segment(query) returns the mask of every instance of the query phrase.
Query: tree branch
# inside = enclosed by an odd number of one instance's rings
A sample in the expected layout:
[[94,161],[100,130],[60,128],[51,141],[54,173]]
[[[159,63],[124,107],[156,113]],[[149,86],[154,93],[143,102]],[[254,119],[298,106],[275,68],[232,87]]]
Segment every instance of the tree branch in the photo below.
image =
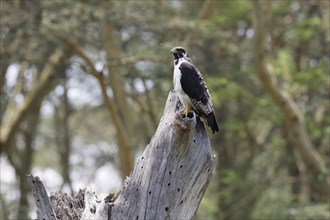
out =
[[50,90],[54,86],[55,70],[56,66],[58,65],[65,55],[61,49],[57,49],[51,56],[48,62],[43,69],[40,74],[40,78],[37,83],[27,95],[23,103],[14,109],[7,109],[3,117],[3,121],[0,128],[0,138],[1,152],[5,151],[9,148],[9,144],[11,139],[16,131],[18,127],[21,122],[25,117],[30,108],[35,105],[38,100],[41,101],[41,97],[47,95]]
[[133,167],[132,160],[132,155],[131,155],[128,143],[128,138],[123,126],[123,124],[120,119],[119,115],[118,115],[113,102],[109,96],[107,92],[107,87],[105,79],[103,73],[96,69],[93,62],[81,48],[73,41],[63,36],[60,36],[64,42],[72,51],[75,54],[83,59],[86,65],[90,70],[91,74],[98,80],[101,90],[104,102],[110,113],[113,122],[117,131],[118,137],[119,149],[119,153],[121,164],[122,169],[125,169],[121,172],[123,180],[130,173]]
[[254,15],[253,21],[255,34],[254,38],[255,42],[254,46],[256,67],[259,74],[259,78],[274,101],[283,113],[288,129],[287,130],[291,146],[297,149],[308,168],[308,172],[310,175],[310,181],[316,185],[313,187],[323,195],[327,196],[329,191],[329,180],[326,174],[326,169],[325,164],[321,156],[314,148],[305,128],[303,114],[288,92],[281,87],[277,81],[272,70],[271,65],[266,62],[265,48],[266,20],[261,1],[253,1]]

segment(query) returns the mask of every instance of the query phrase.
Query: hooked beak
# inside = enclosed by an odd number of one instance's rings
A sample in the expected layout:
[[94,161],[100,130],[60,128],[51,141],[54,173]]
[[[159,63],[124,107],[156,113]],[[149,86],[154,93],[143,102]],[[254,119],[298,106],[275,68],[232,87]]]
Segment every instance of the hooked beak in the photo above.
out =
[[176,52],[176,48],[173,48],[170,52],[170,54],[174,54]]

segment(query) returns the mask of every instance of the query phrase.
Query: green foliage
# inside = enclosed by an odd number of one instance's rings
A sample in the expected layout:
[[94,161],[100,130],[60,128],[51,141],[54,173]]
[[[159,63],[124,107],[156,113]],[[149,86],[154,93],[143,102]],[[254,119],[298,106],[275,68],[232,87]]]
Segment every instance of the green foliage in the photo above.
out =
[[257,202],[253,213],[252,214],[251,219],[288,219],[288,212],[292,211],[291,210],[287,208],[290,207],[290,201],[292,200],[290,192],[288,185],[283,185],[283,182],[281,185],[277,186],[273,186],[269,189],[265,190],[265,191],[260,197]]
[[317,36],[320,31],[324,30],[325,26],[320,17],[318,17],[314,16],[314,17],[304,19],[297,23],[297,25],[292,30],[293,38],[297,40],[296,44],[297,43],[299,44],[302,42],[304,42],[313,38],[317,37],[319,36]]
[[293,207],[290,213],[290,218],[299,220],[300,219],[320,220],[326,220],[330,218],[330,215],[329,204],[325,203],[326,204],[310,204],[301,206],[296,208],[295,210]]
[[[196,219],[329,219],[328,204],[315,198],[314,191],[294,193],[297,187],[294,183],[304,176],[299,171],[301,165],[285,138],[283,115],[261,83],[255,68],[253,46],[252,5],[250,1],[220,1],[202,18],[198,17],[210,1],[84,1],[66,1],[1,1],[1,71],[14,64],[21,67],[24,62],[29,64],[24,85],[26,91],[13,98],[12,92],[17,84],[5,70],[6,79],[1,87],[1,118],[9,102],[25,96],[29,91],[29,74],[38,77],[50,54],[57,48],[65,48],[68,54],[72,53],[57,35],[62,34],[77,43],[88,55],[97,68],[102,70],[107,80],[108,93],[114,98],[110,74],[115,74],[115,64],[119,63],[124,83],[125,98],[133,116],[130,136],[134,142],[131,151],[138,155],[150,139],[162,114],[164,103],[168,93],[172,88],[172,58],[168,53],[172,47],[181,45],[187,48],[194,61],[204,76],[211,94],[221,131],[211,137],[214,151],[218,158],[216,171],[197,213]],[[271,6],[269,13],[270,25],[267,31],[267,61],[272,67],[280,87],[288,91],[303,113],[307,131],[316,150],[323,156],[328,167],[330,163],[329,152],[330,121],[329,84],[329,5],[328,1],[267,1]],[[100,167],[108,163],[119,170],[116,130],[104,105],[99,87],[89,69],[79,57],[70,55],[58,73],[67,84],[68,98],[71,110],[67,121],[72,142],[70,166],[73,185],[91,183]],[[51,168],[61,173],[62,165],[56,142],[54,107],[60,108],[62,94],[55,89],[46,99],[43,106],[53,109],[48,113],[43,113],[34,145],[35,152],[33,162],[34,167]],[[13,192],[19,195],[17,185],[5,182],[10,192],[1,192],[1,200]],[[17,208],[13,200],[0,204],[12,213]],[[109,25],[113,31],[113,38],[106,38]],[[295,200],[301,195],[305,196],[309,202]],[[17,148],[25,148],[21,141],[17,141]],[[114,51],[115,44],[121,52]],[[106,45],[110,42],[110,50]]]
[[212,93],[212,100],[214,101],[214,105],[218,106],[221,103],[228,101],[237,99],[241,92],[238,84],[236,83],[228,80],[227,78],[223,77],[209,77],[206,81],[208,86]]
[[249,14],[251,10],[251,4],[247,1],[242,0],[240,1],[224,1],[220,2],[220,13],[217,13],[214,17],[214,23],[221,27],[228,26],[231,28],[233,26],[229,26],[238,21],[241,19],[245,19],[248,12]]

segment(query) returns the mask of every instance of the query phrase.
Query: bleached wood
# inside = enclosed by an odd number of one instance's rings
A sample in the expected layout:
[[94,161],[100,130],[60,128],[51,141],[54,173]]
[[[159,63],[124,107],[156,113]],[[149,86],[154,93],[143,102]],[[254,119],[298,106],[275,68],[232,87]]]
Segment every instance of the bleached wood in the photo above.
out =
[[39,178],[40,177],[35,177],[31,175],[28,175],[27,178],[30,183],[32,187],[32,192],[36,203],[37,209],[37,219],[40,220],[46,219],[49,220],[55,220],[55,214],[52,208],[46,191],[42,183]]
[[85,203],[85,208],[82,214],[82,218],[80,219],[109,219],[110,213],[110,208],[111,204],[107,203],[104,202],[104,200],[102,201],[99,200],[95,194],[95,193],[90,190],[86,190],[84,199]]
[[91,190],[82,190],[72,199],[65,195],[58,193],[51,196],[51,202],[57,217],[64,219],[111,219],[115,220],[122,219],[192,219],[196,212],[200,202],[212,177],[215,160],[215,157],[211,155],[211,149],[210,142],[202,123],[192,112],[189,117],[183,118],[179,113],[180,104],[174,91],[169,93],[164,112],[156,132],[140,158],[139,158],[133,171],[130,176],[126,178],[123,187],[117,196],[112,195],[105,198],[100,199]]
[[195,115],[191,118],[182,118],[179,112],[178,98],[173,90],[168,97],[163,115],[157,130],[154,136],[142,155],[139,159],[132,174],[126,179],[122,190],[115,202],[112,211],[111,219],[191,219],[194,215],[211,178],[214,166],[214,158],[211,154],[211,149],[210,142],[206,133],[202,121],[196,119]]

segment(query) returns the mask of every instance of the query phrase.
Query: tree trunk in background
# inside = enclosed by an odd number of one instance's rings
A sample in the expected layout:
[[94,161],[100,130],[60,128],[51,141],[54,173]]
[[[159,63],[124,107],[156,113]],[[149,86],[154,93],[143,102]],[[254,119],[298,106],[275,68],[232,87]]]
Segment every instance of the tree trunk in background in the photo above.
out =
[[103,24],[103,33],[104,45],[107,52],[107,66],[109,70],[109,83],[111,87],[113,94],[113,98],[116,105],[117,112],[126,129],[125,130],[129,131],[129,124],[131,117],[132,113],[128,107],[126,95],[124,87],[124,80],[120,70],[121,66],[120,60],[125,53],[122,51],[120,43],[117,39],[120,38],[113,28],[110,22]]
[[24,120],[26,116],[34,105],[37,105],[38,101],[48,94],[48,92],[52,90],[57,82],[56,80],[56,74],[55,70],[57,66],[65,56],[64,52],[60,49],[56,49],[54,53],[50,56],[49,60],[42,70],[40,74],[40,78],[33,86],[26,96],[23,103],[13,108],[7,108],[4,114],[0,129],[0,140],[1,152],[7,151],[10,146],[10,142],[12,138],[18,130],[20,123]]
[[21,164],[16,164],[16,167],[20,165],[20,170],[16,170],[16,174],[19,180],[20,196],[18,214],[17,219],[28,219],[29,215],[29,208],[28,195],[30,192],[30,186],[26,179],[26,175],[31,172],[32,165],[33,161],[34,145],[35,137],[39,120],[41,103],[42,103],[42,100],[38,100],[38,104],[34,105],[29,114],[26,118],[26,123],[25,127],[22,132],[24,140],[25,148],[24,152],[19,159]]
[[3,119],[2,116],[3,112],[5,108],[4,108],[6,100],[3,98],[5,94],[4,92],[5,86],[6,74],[8,66],[8,65],[7,61],[3,60],[1,52],[0,51],[1,56],[0,67],[0,115],[1,123]]
[[108,88],[105,77],[103,72],[96,69],[93,62],[81,48],[73,41],[69,39],[65,36],[60,36],[64,42],[75,54],[83,59],[86,65],[89,69],[91,74],[97,79],[100,86],[105,106],[108,108],[110,115],[115,127],[117,132],[119,151],[121,175],[123,179],[130,174],[133,168],[133,157],[130,151],[127,133],[126,133],[123,121],[122,122],[121,118],[118,113],[117,107],[114,102],[112,98],[108,95]]
[[[28,194],[30,191],[30,187],[26,180],[26,174],[31,173],[31,169],[33,160],[34,144],[35,137],[39,120],[40,110],[41,104],[44,98],[58,82],[56,71],[60,62],[64,57],[62,50],[58,49],[51,56],[49,60],[45,65],[40,74],[36,74],[33,76],[39,76],[34,78],[33,85],[30,91],[28,91],[23,103],[21,103],[18,107],[12,103],[8,103],[4,118],[4,124],[0,125],[2,130],[8,133],[2,134],[1,144],[7,152],[8,158],[11,164],[14,168],[19,182],[20,195],[17,219],[27,219],[29,213]],[[19,74],[19,78],[16,86],[14,90],[16,94],[22,94],[26,93],[23,88],[21,80],[24,80],[24,73],[28,66],[24,67],[23,65]],[[20,134],[23,140],[23,146],[21,146],[22,150],[18,147],[15,141]]]
[[327,198],[329,191],[329,181],[327,178],[325,164],[320,154],[315,150],[307,133],[305,127],[303,114],[288,92],[281,87],[276,80],[273,70],[270,65],[266,62],[265,47],[266,27],[270,27],[266,24],[267,20],[266,16],[270,16],[270,9],[267,14],[266,14],[264,10],[269,9],[264,6],[269,6],[270,2],[253,1],[254,17],[253,21],[255,34],[255,43],[254,47],[255,51],[255,56],[256,68],[259,74],[259,78],[272,98],[275,103],[283,113],[285,120],[286,130],[290,143],[300,155],[306,167],[306,171],[309,176],[309,181],[313,190],[320,193],[318,194],[325,199]]
[[[18,147],[16,143],[11,146],[9,150],[8,158],[11,164],[15,168],[16,176],[19,181],[19,186],[20,194],[18,210],[17,219],[27,219],[29,216],[29,208],[28,195],[30,191],[30,187],[26,179],[26,174],[30,173],[32,165],[34,149],[34,142],[38,124],[39,122],[40,109],[42,101],[42,98],[38,98],[33,106],[31,106],[30,110],[22,122],[19,127],[19,131],[15,133],[16,140],[18,136],[22,136],[23,142],[23,146]],[[22,150],[19,148],[23,148]]]
[[69,122],[71,111],[67,95],[67,87],[65,82],[60,85],[63,87],[63,94],[59,98],[59,102],[58,106],[54,106],[55,110],[54,118],[55,124],[56,137],[57,151],[59,155],[60,160],[61,172],[61,176],[63,177],[63,181],[61,189],[63,189],[64,185],[67,183],[72,195],[73,191],[70,175],[70,163],[69,159],[71,154],[71,134],[69,128]]
[[288,140],[287,131],[284,127],[283,129],[283,137],[284,137],[286,141],[285,148],[287,152],[288,157],[287,155],[286,163],[288,167],[288,173],[289,177],[291,180],[291,191],[293,195],[293,201],[295,202],[299,202],[303,204],[307,202],[308,202],[309,193],[308,192],[308,185],[307,187],[308,181],[308,176],[306,172],[306,167],[302,160],[300,155],[298,151],[290,145],[290,141]]
[[124,129],[123,134],[127,141],[128,145],[123,145],[119,146],[120,167],[121,175],[124,180],[130,173],[133,169],[133,157],[132,150],[134,143],[134,136],[132,123],[132,117],[134,112],[130,109],[127,102],[127,98],[124,86],[124,80],[120,70],[121,66],[120,60],[123,56],[124,52],[122,51],[120,43],[118,40],[120,38],[119,34],[115,31],[110,22],[102,24],[103,32],[103,37],[104,41],[103,43],[107,52],[107,65],[109,72],[109,83],[111,87],[113,94],[114,106],[116,110],[116,114],[118,118],[123,125]]

